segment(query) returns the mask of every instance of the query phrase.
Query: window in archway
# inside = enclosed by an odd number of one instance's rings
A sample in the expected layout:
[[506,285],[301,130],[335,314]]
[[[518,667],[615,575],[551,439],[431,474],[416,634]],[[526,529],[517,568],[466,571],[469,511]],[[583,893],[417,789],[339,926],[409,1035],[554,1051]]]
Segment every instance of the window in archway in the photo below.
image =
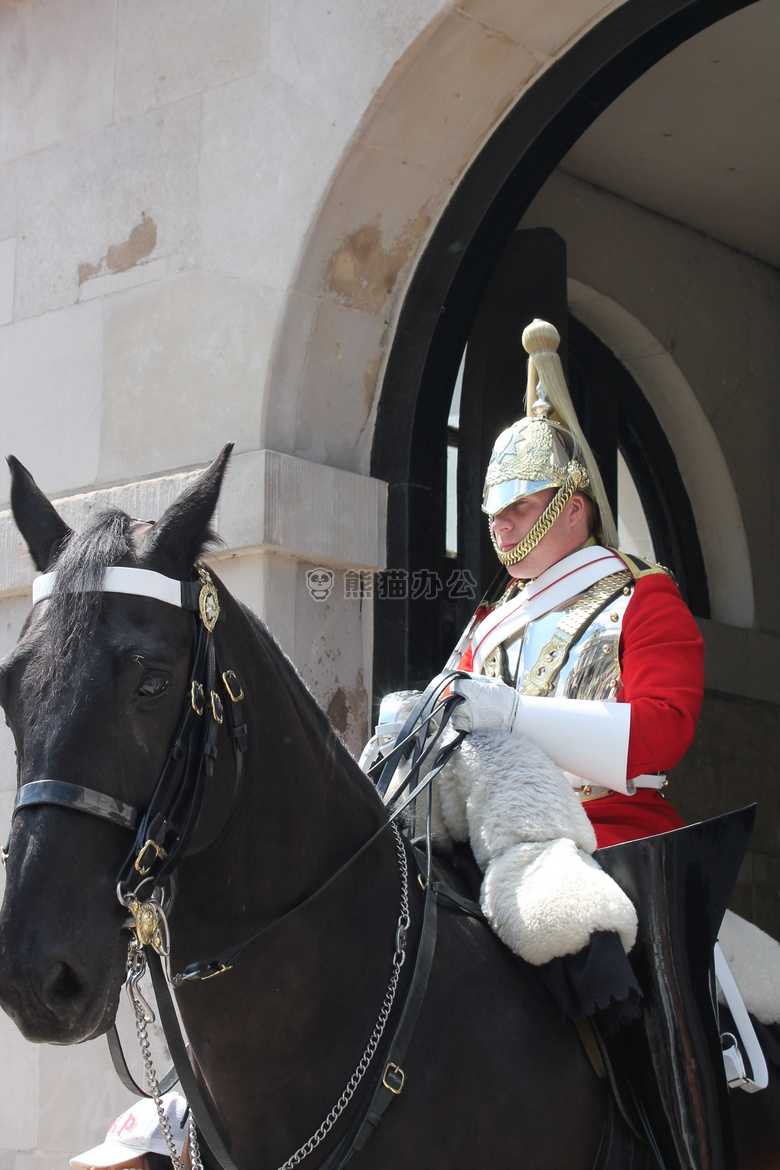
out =
[[618,450],[617,456],[618,468],[618,508],[617,521],[620,549],[649,561],[656,561],[654,545],[640,496],[622,453]]

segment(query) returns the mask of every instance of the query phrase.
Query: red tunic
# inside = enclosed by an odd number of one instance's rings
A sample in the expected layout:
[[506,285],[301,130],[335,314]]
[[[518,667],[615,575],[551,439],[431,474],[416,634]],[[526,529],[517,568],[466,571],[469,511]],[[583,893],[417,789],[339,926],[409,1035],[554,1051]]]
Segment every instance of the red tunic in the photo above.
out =
[[[694,620],[672,580],[662,573],[639,578],[623,619],[619,651],[622,685],[616,700],[632,704],[627,773],[628,779],[644,773],[663,772],[677,764],[693,739],[703,697],[703,641]],[[684,822],[670,802],[654,790],[641,789],[631,798],[618,792],[584,804],[601,847],[647,836],[683,826]]]
[[[623,618],[619,652],[622,684],[616,701],[631,703],[631,720],[628,751],[627,777],[665,771],[677,764],[693,739],[703,696],[703,641],[695,622],[672,579],[660,572],[639,578]],[[599,847],[663,832],[685,824],[671,803],[653,789],[638,789],[634,797],[616,793],[583,803],[593,825]],[[473,670],[473,649],[470,643],[458,667]]]

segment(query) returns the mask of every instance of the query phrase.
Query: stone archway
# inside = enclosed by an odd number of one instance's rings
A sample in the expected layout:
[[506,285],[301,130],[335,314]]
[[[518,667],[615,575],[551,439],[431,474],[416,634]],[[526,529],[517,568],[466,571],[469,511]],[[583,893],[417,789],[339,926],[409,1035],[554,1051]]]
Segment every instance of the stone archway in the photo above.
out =
[[[515,0],[475,0],[446,7],[397,63],[357,129],[308,236],[277,336],[263,419],[264,445],[314,461],[368,473],[380,385],[385,400],[396,399],[383,413],[379,428],[394,427],[393,414],[408,406],[409,396],[397,392],[396,382],[421,375],[429,349],[440,347],[433,336],[443,303],[452,301],[459,284],[479,288],[528,199],[568,146],[623,88],[687,37],[742,6],[746,0],[612,0],[574,0],[566,5],[517,4]],[[392,461],[378,455],[374,472],[384,476]],[[384,371],[392,347],[392,370]]]
[[[464,342],[478,299],[510,232],[559,159],[592,121],[628,85],[681,42],[745,4],[745,0],[631,0],[605,4],[598,0],[572,0],[563,7],[503,0],[474,0],[446,7],[396,64],[353,136],[307,238],[279,327],[264,398],[261,442],[267,447],[356,475],[347,487],[358,494],[367,476],[387,482],[387,565],[406,571],[411,563],[428,564],[429,537],[419,520],[439,468],[434,451]],[[374,645],[381,686],[400,685],[408,673],[404,648],[417,639],[430,614],[417,614],[408,598],[380,616],[381,637]],[[308,624],[288,573],[275,593],[282,611],[274,621],[297,627],[296,648]],[[371,689],[371,610],[362,615],[362,684]],[[348,689],[359,666],[342,661],[339,670]]]

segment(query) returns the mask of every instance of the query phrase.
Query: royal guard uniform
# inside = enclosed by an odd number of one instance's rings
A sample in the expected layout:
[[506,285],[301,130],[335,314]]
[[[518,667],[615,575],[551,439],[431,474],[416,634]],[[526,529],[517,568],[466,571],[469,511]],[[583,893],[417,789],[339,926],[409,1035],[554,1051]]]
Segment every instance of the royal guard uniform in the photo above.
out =
[[[535,969],[565,1015],[592,1018],[605,1057],[632,1072],[630,1091],[621,1101],[666,1170],[730,1170],[734,1164],[721,1043],[709,988],[713,946],[740,860],[739,848],[721,849],[722,902],[707,893],[709,824],[687,828],[668,799],[666,775],[692,743],[703,695],[703,641],[667,569],[621,551],[598,468],[577,421],[557,353],[559,337],[553,326],[536,320],[522,334],[528,362],[527,414],[497,437],[487,471],[483,501],[496,553],[511,578],[498,603],[481,605],[446,666],[462,672],[450,685],[460,700],[449,727],[467,735],[432,782],[433,838],[455,853],[467,844],[482,875],[479,905],[498,937]],[[417,693],[401,692],[383,700],[378,728],[360,760],[368,770],[380,756],[401,758]],[[733,836],[747,845],[738,813]]]
[[530,581],[514,577],[497,605],[480,611],[449,662],[477,675],[501,679],[520,696],[514,726],[539,745],[567,775],[585,805],[600,847],[677,828],[684,823],[666,797],[665,772],[676,764],[692,742],[703,696],[703,643],[695,622],[667,570],[604,545],[617,545],[615,528],[595,462],[576,421],[557,353],[558,333],[545,322],[533,322],[522,338],[530,353],[528,414],[499,435],[488,466],[482,508],[490,519],[520,499],[551,487],[557,492],[534,528],[517,547],[502,552],[490,528],[498,559],[508,567],[519,564],[550,529],[575,490],[588,495],[593,502],[596,532],[587,543]]
[[475,674],[503,680],[521,696],[519,727],[559,765],[583,801],[601,847],[679,827],[684,823],[666,796],[666,771],[677,763],[692,742],[703,695],[703,643],[695,623],[667,570],[630,555],[589,542],[529,582],[513,581],[497,605],[481,613],[460,644],[452,665]]
[[[637,933],[636,909],[662,925],[677,912],[647,872],[637,883],[644,893],[628,907],[601,880],[612,882],[606,873],[594,874],[593,841],[565,804],[563,785],[580,800],[599,848],[650,838],[684,826],[666,794],[666,774],[692,743],[703,696],[703,641],[669,571],[621,551],[598,469],[576,419],[557,353],[559,336],[551,325],[535,320],[522,335],[529,356],[527,414],[498,437],[489,462],[482,503],[498,558],[513,573],[498,604],[481,607],[447,665],[471,673],[452,684],[464,701],[453,717],[453,726],[470,734],[460,754],[472,758],[470,779],[464,781],[462,760],[440,784],[443,813],[459,837],[459,812],[484,877],[481,898],[486,916],[502,939],[545,974],[573,956],[572,969],[583,970],[583,955],[631,952]],[[650,969],[668,991],[666,1005],[621,1029],[622,1059],[651,1071],[640,1094],[648,1138],[661,1164],[693,1170],[725,1170],[731,1161],[731,1139],[722,1116],[726,1080],[718,1069],[720,1044],[711,1006],[696,1004],[673,962],[653,954]],[[522,577],[523,563],[555,524],[576,492],[590,499],[591,533],[583,544],[531,578]],[[496,539],[496,519],[512,504],[551,488],[554,494],[524,538],[510,547]],[[659,1076],[659,1054],[681,1035],[686,1075]],[[635,952],[640,972],[647,947],[640,928]],[[547,913],[550,902],[566,928],[559,936]],[[545,772],[545,760],[557,766],[555,778]],[[541,749],[537,760],[528,745]]]

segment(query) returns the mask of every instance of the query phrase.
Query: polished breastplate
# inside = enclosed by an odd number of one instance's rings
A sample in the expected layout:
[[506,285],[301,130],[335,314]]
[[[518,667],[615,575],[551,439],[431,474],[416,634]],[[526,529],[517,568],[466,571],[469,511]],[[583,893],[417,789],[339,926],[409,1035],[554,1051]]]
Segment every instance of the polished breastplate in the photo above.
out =
[[614,700],[620,686],[620,669],[618,653],[623,617],[633,591],[630,573],[614,575],[531,622],[517,634],[511,634],[487,656],[482,668],[484,675],[499,677],[525,694],[608,701]]

